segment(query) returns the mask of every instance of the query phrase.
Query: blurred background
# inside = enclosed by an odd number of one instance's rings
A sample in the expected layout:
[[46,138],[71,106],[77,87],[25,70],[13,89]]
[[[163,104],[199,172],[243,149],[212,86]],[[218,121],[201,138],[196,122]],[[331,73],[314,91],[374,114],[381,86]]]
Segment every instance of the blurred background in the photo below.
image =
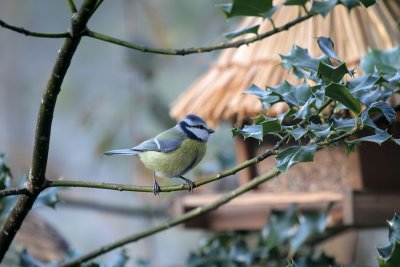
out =
[[[175,124],[168,115],[170,105],[181,92],[201,73],[209,66],[217,54],[211,53],[180,57],[146,54],[88,38],[83,38],[78,48],[64,82],[58,99],[54,116],[50,146],[47,176],[51,179],[76,180],[144,185],[152,185],[151,173],[134,157],[106,157],[102,154],[105,150],[130,147]],[[29,37],[1,28],[0,36],[0,152],[4,154],[16,180],[28,174],[31,161],[36,121],[41,96],[63,39],[48,39]],[[34,213],[53,226],[77,253],[83,253],[115,240],[146,229],[169,218],[173,199],[187,192],[162,194],[156,198],[152,194],[75,188],[62,190],[62,199],[55,209],[40,205],[34,208]],[[205,0],[181,1],[175,0],[126,0],[122,1],[104,1],[89,23],[89,29],[119,38],[155,47],[181,48],[207,45],[222,41],[221,34],[234,27],[234,21],[228,24],[223,15],[215,6],[216,0]],[[63,32],[68,30],[71,14],[66,1],[41,0],[37,1],[21,1],[5,0],[0,2],[0,18],[9,24],[40,32]],[[127,255],[132,258],[132,267],[138,259],[150,260],[151,266],[180,266],[191,250],[195,249],[203,232],[177,227],[126,247]],[[222,125],[211,139],[207,155],[200,166],[190,173],[189,177],[215,172],[234,162],[234,148],[228,125]],[[107,261],[113,260],[117,252],[112,252],[102,258]],[[161,179],[161,184],[175,183],[179,181]],[[221,184],[216,182],[213,186],[216,190]]]

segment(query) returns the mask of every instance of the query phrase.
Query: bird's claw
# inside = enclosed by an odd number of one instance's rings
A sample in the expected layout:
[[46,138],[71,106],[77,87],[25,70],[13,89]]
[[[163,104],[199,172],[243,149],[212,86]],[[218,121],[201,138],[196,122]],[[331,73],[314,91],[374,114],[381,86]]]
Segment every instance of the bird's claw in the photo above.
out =
[[190,192],[194,191],[193,190],[196,186],[194,182],[190,180],[186,180],[187,183],[189,188],[188,191]]
[[157,181],[155,179],[153,186],[153,192],[155,196],[159,195],[159,194],[161,190],[161,189]]
[[187,191],[192,192],[193,190],[196,186],[194,182],[189,179],[186,178],[182,176],[179,177],[184,180],[187,184],[189,188],[189,190]]

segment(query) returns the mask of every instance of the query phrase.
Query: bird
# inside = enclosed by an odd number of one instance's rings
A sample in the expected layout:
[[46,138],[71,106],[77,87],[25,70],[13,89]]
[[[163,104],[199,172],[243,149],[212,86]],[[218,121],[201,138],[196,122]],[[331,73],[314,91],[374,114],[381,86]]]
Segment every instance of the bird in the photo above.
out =
[[183,176],[197,165],[201,161],[205,154],[207,144],[210,134],[214,133],[214,130],[208,127],[205,121],[200,117],[194,114],[187,115],[173,127],[159,134],[154,137],[144,141],[138,145],[128,149],[122,149],[112,150],[104,152],[105,155],[137,155],[145,166],[153,171],[154,184],[153,185],[153,194],[158,196],[161,189],[157,181],[157,177],[168,178],[181,178],[186,182],[190,192],[195,188],[195,183]]

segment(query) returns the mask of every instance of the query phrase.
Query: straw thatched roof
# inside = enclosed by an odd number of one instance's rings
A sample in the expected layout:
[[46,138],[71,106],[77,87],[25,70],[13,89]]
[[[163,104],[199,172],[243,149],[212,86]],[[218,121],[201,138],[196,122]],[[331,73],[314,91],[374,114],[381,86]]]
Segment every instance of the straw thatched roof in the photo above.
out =
[[[171,116],[178,120],[189,113],[195,113],[201,116],[211,125],[216,125],[222,120],[234,120],[239,123],[245,118],[259,114],[261,110],[261,105],[255,96],[242,94],[242,92],[253,83],[261,87],[274,86],[284,79],[290,79],[287,75],[287,71],[279,66],[280,60],[279,54],[288,54],[294,44],[308,49],[311,55],[316,56],[321,55],[316,43],[315,36],[330,36],[334,42],[336,52],[350,66],[358,65],[360,59],[366,52],[368,48],[388,49],[400,43],[400,35],[396,20],[400,17],[400,1],[387,0],[367,9],[363,7],[355,8],[349,12],[344,6],[338,6],[326,17],[317,16],[295,26],[288,30],[261,41],[234,49],[224,50],[208,71],[194,82],[178,99],[171,109]],[[273,19],[276,26],[280,26],[298,17],[300,9],[292,7],[283,7],[275,13]],[[239,28],[261,23],[259,33],[271,30],[273,25],[267,20],[263,21],[259,18],[251,17],[244,19]],[[274,116],[282,112],[285,108],[284,103],[278,103],[266,112],[270,116]]]

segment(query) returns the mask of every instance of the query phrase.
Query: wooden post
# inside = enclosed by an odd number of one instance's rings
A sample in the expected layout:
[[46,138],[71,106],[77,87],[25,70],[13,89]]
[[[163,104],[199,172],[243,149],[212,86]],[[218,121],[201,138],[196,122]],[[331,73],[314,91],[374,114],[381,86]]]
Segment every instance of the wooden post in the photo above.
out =
[[[245,142],[241,137],[237,137],[236,140],[236,154],[237,162],[240,163],[249,159],[255,156],[255,151],[251,143],[249,142]],[[249,181],[253,178],[257,176],[257,169],[255,165],[253,165],[239,172],[239,181],[240,185],[241,185],[248,182]]]

